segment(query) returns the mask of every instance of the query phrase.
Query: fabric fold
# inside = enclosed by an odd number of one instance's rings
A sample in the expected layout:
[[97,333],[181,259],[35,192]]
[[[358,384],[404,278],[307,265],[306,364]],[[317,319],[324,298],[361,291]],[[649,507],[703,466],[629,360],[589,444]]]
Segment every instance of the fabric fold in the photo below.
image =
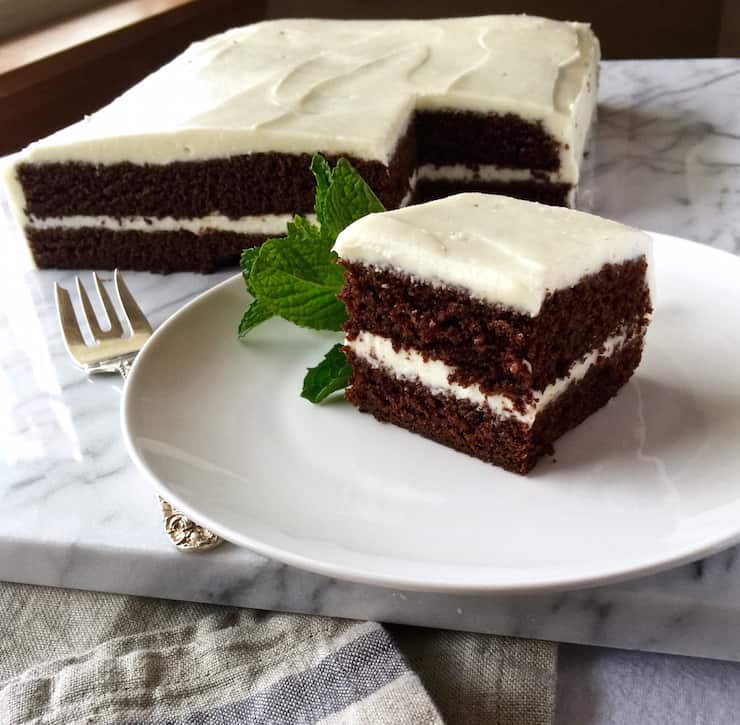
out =
[[278,613],[32,586],[0,583],[0,608],[6,615],[0,623],[0,722],[4,725],[73,725],[103,722],[120,725],[221,725],[228,722],[261,725],[340,725],[441,725],[445,723],[520,725],[550,725],[554,708],[555,645],[504,638],[401,627],[386,628],[377,623]]

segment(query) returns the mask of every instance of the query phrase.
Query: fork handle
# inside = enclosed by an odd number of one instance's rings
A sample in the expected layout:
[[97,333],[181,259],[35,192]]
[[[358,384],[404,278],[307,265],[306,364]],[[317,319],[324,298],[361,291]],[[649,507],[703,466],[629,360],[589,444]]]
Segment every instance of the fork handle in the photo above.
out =
[[[193,552],[200,552],[209,550],[214,548],[224,541],[219,536],[207,529],[197,524],[171,505],[160,496],[159,501],[166,533],[176,548],[182,551]],[[125,380],[128,375],[133,363],[133,357],[120,360],[116,365],[116,369]]]
[[116,367],[121,376],[125,380],[128,376],[130,371],[133,363],[133,357],[121,359],[117,364]]

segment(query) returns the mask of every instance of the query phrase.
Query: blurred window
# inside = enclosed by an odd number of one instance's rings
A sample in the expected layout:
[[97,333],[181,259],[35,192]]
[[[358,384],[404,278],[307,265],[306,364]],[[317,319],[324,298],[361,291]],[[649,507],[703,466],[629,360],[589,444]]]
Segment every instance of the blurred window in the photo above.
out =
[[103,5],[109,4],[112,0],[0,0],[0,40],[19,35],[39,28],[72,15],[90,10]]

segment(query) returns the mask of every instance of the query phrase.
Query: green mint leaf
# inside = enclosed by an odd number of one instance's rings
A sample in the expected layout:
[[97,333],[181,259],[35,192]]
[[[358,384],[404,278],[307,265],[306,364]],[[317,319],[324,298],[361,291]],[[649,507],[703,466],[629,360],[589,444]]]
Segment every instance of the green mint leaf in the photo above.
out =
[[255,299],[248,307],[243,316],[239,325],[238,332],[239,338],[245,337],[248,332],[261,323],[273,317],[273,312],[260,301]]
[[240,259],[240,266],[242,271],[242,275],[248,292],[254,296],[254,294],[251,288],[249,279],[254,262],[259,253],[259,247],[251,247],[243,250]]
[[326,355],[320,363],[314,367],[309,369],[304,378],[301,396],[313,403],[319,403],[332,393],[345,387],[351,374],[351,368],[341,348],[342,344],[336,344]]
[[336,297],[343,284],[343,270],[335,261],[336,255],[325,249],[318,237],[318,230],[304,219],[297,217],[288,226],[288,236],[280,239],[270,239],[264,243],[250,270],[249,280],[257,299],[274,313],[300,326],[316,329],[339,330],[347,318],[345,305]]
[[[239,325],[238,332],[239,338],[243,338],[252,329],[258,325],[274,316],[271,310],[255,299],[249,306],[245,312]],[[240,259],[240,265],[247,290],[254,297],[254,292],[250,280],[251,271],[255,261],[259,253],[259,247],[252,247],[243,250]]]
[[308,245],[319,245],[321,241],[321,233],[320,229],[306,219],[296,214],[291,222],[287,222],[287,236],[301,239],[303,244]]
[[315,211],[320,225],[323,227],[326,221],[326,196],[332,180],[332,172],[328,163],[324,157],[316,153],[312,158],[310,168],[316,180]]
[[370,213],[381,212],[385,210],[382,204],[374,193],[361,177],[346,159],[340,158],[331,175],[330,183],[321,201],[323,218],[320,218],[322,237],[333,244],[340,232],[354,221]]

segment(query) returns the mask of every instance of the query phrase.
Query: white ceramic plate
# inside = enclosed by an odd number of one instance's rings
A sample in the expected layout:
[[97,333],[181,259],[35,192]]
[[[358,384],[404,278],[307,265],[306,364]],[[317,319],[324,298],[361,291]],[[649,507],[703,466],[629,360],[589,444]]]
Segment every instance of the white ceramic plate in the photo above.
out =
[[279,320],[269,321],[239,343],[235,330],[248,298],[238,275],[203,294],[168,320],[141,351],[126,385],[122,413],[124,434],[130,454],[163,497],[230,541],[292,565],[336,577],[400,588],[447,591],[529,591],[590,585],[654,571],[694,559],[740,540],[740,258],[683,240],[655,234],[656,310],[640,369],[614,401],[556,443],[556,463],[546,457],[527,478],[511,474],[359,413],[340,397],[316,407],[299,397],[304,370],[321,359],[338,336],[301,330]]

